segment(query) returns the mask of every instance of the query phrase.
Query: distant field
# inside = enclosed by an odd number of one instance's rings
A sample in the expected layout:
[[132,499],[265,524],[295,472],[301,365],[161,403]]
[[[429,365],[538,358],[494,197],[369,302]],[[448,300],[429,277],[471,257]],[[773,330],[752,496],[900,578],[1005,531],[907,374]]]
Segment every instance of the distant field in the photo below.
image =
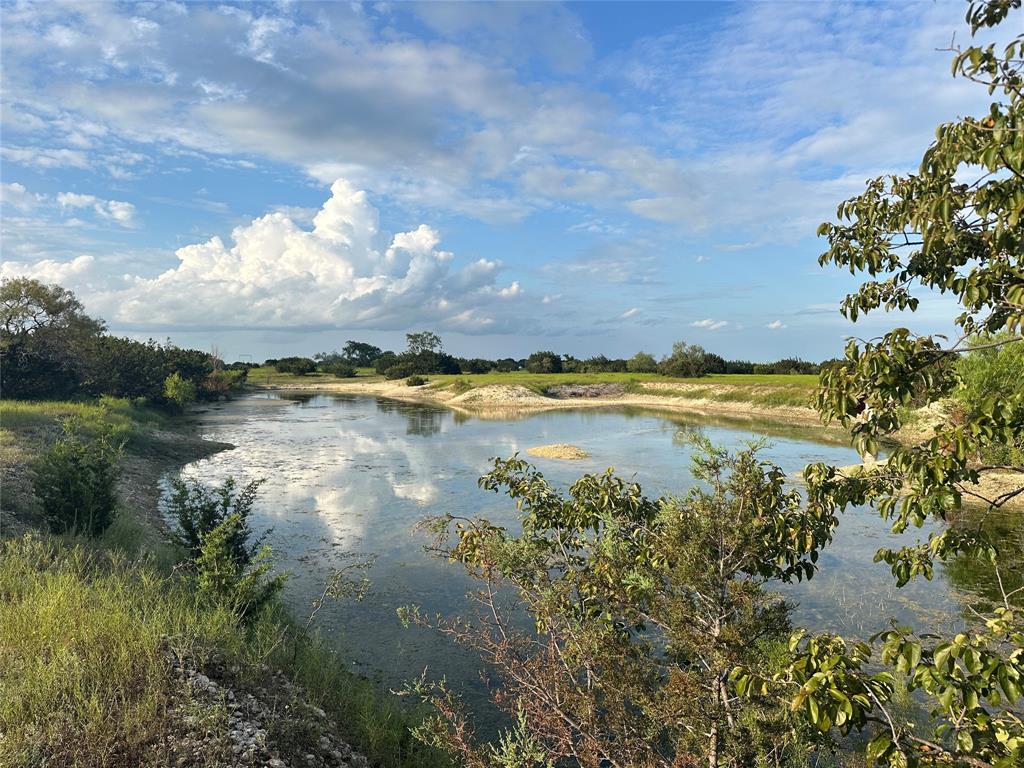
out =
[[301,376],[288,373],[279,373],[274,368],[262,366],[250,369],[248,376],[248,382],[253,385],[264,386],[275,386],[295,384],[314,386],[318,383],[334,383],[357,380],[362,381],[384,378],[377,374],[373,368],[357,368],[357,378],[353,379],[338,378],[333,375],[319,372]]
[[567,384],[619,383],[625,385],[638,382],[657,382],[667,384],[707,385],[711,386],[725,384],[739,386],[764,385],[806,390],[810,391],[818,383],[817,375],[725,374],[713,374],[698,378],[674,378],[652,373],[580,373],[534,374],[522,371],[507,373],[445,375],[432,375],[427,378],[438,386],[443,386],[455,381],[462,381],[474,387],[496,384],[516,384],[540,391],[550,387]]

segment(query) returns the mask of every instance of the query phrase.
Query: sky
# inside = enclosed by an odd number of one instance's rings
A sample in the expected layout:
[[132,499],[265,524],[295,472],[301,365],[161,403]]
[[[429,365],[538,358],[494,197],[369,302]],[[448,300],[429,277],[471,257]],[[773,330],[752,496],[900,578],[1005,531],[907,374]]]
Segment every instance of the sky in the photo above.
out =
[[874,175],[915,170],[939,123],[987,110],[988,93],[950,75],[950,42],[968,40],[961,1],[920,2],[574,3],[0,3],[0,250],[0,276],[26,275],[69,287],[114,333],[218,351],[230,360],[332,351],[353,338],[400,350],[407,331],[434,329],[452,354],[495,358],[549,349],[578,356],[668,352],[675,339],[695,343],[730,358],[767,360],[794,355],[815,361],[840,355],[846,336],[871,337],[898,323],[922,332],[944,331],[954,313],[944,300],[925,295],[915,317],[869,317],[852,326],[838,314],[839,301],[858,284],[851,275],[816,263],[826,244],[814,230]]

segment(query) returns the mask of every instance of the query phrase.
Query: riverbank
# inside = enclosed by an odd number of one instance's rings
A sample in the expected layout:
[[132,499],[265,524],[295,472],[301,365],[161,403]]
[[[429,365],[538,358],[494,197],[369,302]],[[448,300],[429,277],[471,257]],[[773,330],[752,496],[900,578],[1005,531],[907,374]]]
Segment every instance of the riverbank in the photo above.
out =
[[[192,418],[170,416],[122,401],[106,399],[100,403],[0,402],[3,492],[0,513],[0,764],[7,766],[43,761],[64,765],[263,766],[309,768],[448,766],[444,758],[414,741],[409,730],[419,722],[416,715],[375,684],[349,671],[350,660],[309,632],[278,603],[254,619],[243,620],[230,608],[200,596],[180,549],[170,542],[158,506],[161,475],[233,446],[202,439]],[[33,499],[31,465],[60,435],[59,419],[76,417],[84,434],[108,429],[125,448],[120,463],[118,516],[99,538],[45,534]]]
[[349,379],[290,377],[286,380],[252,377],[252,386],[289,391],[311,391],[369,395],[404,401],[440,405],[474,416],[503,418],[511,411],[539,411],[569,408],[602,408],[628,406],[751,420],[767,420],[821,427],[820,417],[811,406],[816,376],[761,376],[723,375],[692,379],[667,379],[655,375],[617,374],[534,375],[518,373],[459,376],[429,376],[424,386],[408,387],[404,380],[389,381],[379,377],[358,377]]

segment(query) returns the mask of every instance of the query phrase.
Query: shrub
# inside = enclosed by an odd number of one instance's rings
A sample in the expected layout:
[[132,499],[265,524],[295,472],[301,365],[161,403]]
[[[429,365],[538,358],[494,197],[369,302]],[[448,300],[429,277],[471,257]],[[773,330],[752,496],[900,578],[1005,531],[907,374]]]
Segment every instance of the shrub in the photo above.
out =
[[92,536],[100,535],[112,522],[117,503],[116,484],[118,474],[117,465],[121,446],[112,442],[109,428],[104,427],[94,438],[83,440],[79,433],[79,421],[70,417],[63,422],[63,435],[36,462],[32,481],[34,493],[41,505],[44,516],[51,530],[57,533],[77,532]]
[[411,367],[408,365],[401,362],[390,367],[383,371],[385,378],[389,380],[393,380],[405,378],[412,374]]
[[171,491],[167,503],[167,511],[175,527],[172,533],[174,540],[189,551],[191,557],[197,558],[200,554],[206,537],[219,527],[229,518],[237,517],[240,523],[233,528],[229,542],[232,559],[240,566],[248,565],[259,548],[263,537],[250,544],[249,540],[252,532],[247,523],[262,479],[252,481],[239,491],[234,477],[228,477],[221,486],[210,489],[197,481],[177,478],[171,480]]
[[197,392],[195,384],[190,380],[183,378],[178,372],[174,372],[165,379],[163,392],[165,399],[179,409],[195,401]]
[[331,374],[339,378],[351,378],[357,376],[357,370],[354,364],[338,360],[322,365],[320,369],[323,373]]
[[425,385],[427,383],[427,379],[421,376],[417,375],[411,375],[406,380],[406,385],[410,387],[416,387]]
[[388,351],[381,354],[374,363],[374,367],[377,374],[386,375],[387,370],[398,364],[399,360],[398,355],[390,351]]
[[488,660],[488,674],[497,677],[491,700],[520,724],[495,742],[480,743],[458,696],[441,682],[418,681],[406,689],[437,709],[415,733],[423,742],[448,751],[459,765],[496,766],[618,765],[657,768],[692,766],[806,765],[810,734],[790,708],[753,694],[731,677],[736,666],[750,665],[766,676],[786,665],[791,606],[776,590],[781,583],[812,576],[819,549],[829,541],[838,518],[820,519],[787,484],[784,471],[759,457],[756,445],[733,455],[697,437],[692,472],[699,484],[682,499],[647,498],[639,486],[615,477],[612,470],[580,478],[564,494],[522,459],[494,460],[494,469],[479,480],[482,488],[514,498],[519,514],[516,529],[502,528],[483,518],[433,517],[428,524],[435,534],[434,552],[462,566],[481,588],[472,595],[479,612],[472,618],[432,617],[412,607],[399,612],[404,622],[433,628]]
[[286,357],[278,360],[273,367],[280,373],[290,373],[296,375],[305,375],[316,371],[316,364],[312,359],[304,357]]
[[250,548],[247,544],[251,531],[244,516],[233,512],[203,536],[199,552],[195,560],[196,580],[200,593],[211,597],[221,604],[226,603],[239,617],[250,618],[257,615],[272,602],[282,588],[287,577],[283,574],[268,576],[272,566],[271,552],[268,546],[254,546]]
[[200,396],[205,399],[225,399],[234,391],[240,389],[247,379],[248,369],[238,369],[230,370],[220,369],[212,372],[203,379],[199,389]]
[[[978,346],[1004,342],[1003,346],[986,348],[970,352],[956,362],[956,371],[961,382],[954,394],[954,398],[964,411],[963,417],[972,418],[983,412],[988,402],[997,396],[1024,400],[1024,343],[1012,342],[1008,334],[993,338],[980,338]],[[1013,441],[1006,442],[995,440],[980,447],[978,458],[987,463],[1024,466],[1024,435],[1018,434]]]

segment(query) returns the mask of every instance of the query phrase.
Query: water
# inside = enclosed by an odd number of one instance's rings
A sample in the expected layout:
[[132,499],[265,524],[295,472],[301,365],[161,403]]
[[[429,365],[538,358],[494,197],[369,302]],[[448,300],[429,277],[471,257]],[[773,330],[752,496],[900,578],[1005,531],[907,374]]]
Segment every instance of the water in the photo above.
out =
[[[318,626],[341,645],[355,669],[393,688],[419,675],[426,665],[432,678],[444,675],[476,699],[479,661],[429,632],[401,628],[395,608],[416,603],[428,614],[466,611],[465,593],[473,586],[458,567],[424,553],[427,536],[413,528],[427,514],[482,515],[502,524],[515,523],[510,500],[478,489],[477,478],[489,469],[489,457],[511,455],[537,445],[565,442],[584,448],[591,458],[573,462],[533,459],[549,480],[564,488],[582,474],[615,467],[620,476],[636,479],[650,496],[683,493],[692,483],[686,432],[699,429],[714,442],[734,449],[763,436],[772,442],[765,455],[794,476],[809,462],[824,461],[837,465],[857,464],[858,456],[847,444],[818,430],[728,423],[634,409],[553,411],[498,419],[470,418],[445,409],[365,397],[267,394],[224,404],[202,415],[203,436],[234,444],[237,448],[188,465],[182,474],[215,484],[230,475],[242,480],[265,478],[251,521],[255,530],[273,529],[268,538],[282,568],[291,573],[285,595],[299,619],[306,616],[331,567],[344,551],[375,555],[372,592],[361,604],[330,604],[318,615]],[[962,564],[953,580],[940,573],[933,582],[918,581],[896,591],[887,567],[871,562],[876,549],[928,533],[919,531],[897,538],[871,510],[855,510],[844,515],[835,540],[820,559],[820,571],[811,582],[785,589],[798,604],[793,621],[812,630],[830,629],[864,636],[886,627],[888,620],[950,626],[962,622],[963,585],[970,586],[975,568]]]

